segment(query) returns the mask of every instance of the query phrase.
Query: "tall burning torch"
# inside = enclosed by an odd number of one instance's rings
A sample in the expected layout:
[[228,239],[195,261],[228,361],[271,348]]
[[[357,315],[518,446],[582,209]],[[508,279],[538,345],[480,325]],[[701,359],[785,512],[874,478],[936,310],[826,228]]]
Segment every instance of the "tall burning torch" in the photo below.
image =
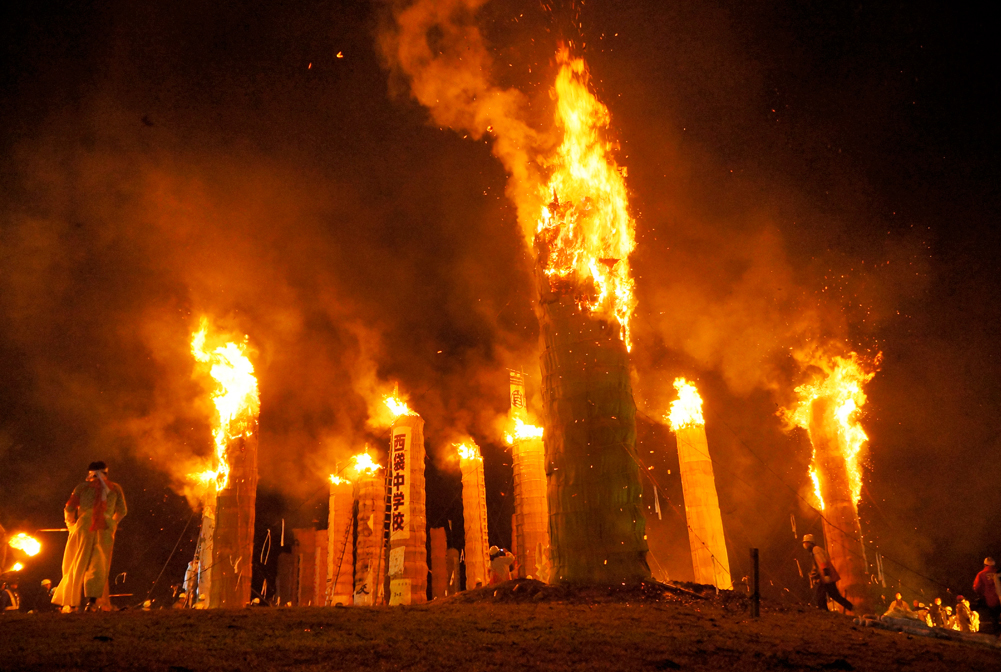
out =
[[387,493],[389,524],[389,549],[388,569],[390,586],[389,605],[419,604],[426,601],[427,579],[427,550],[425,474],[424,473],[425,451],[423,430],[424,422],[397,394],[385,399],[386,406],[396,415],[392,425],[387,478]]
[[456,445],[461,469],[465,546],[464,550],[466,573],[466,587],[470,589],[488,584],[489,557],[488,550],[488,522],[483,464],[483,460],[478,446],[470,440]]
[[552,581],[585,584],[634,584],[649,578],[639,475],[635,458],[635,409],[630,380],[630,321],[635,301],[628,257],[634,248],[634,222],[629,213],[623,172],[609,154],[610,143],[604,137],[610,119],[608,109],[591,94],[585,63],[563,49],[556,55],[560,67],[555,86],[557,125],[564,137],[555,154],[544,161],[551,175],[542,190],[545,199],[534,240],[540,300],[539,316],[545,349],[541,357],[551,543]]
[[[867,402],[863,386],[875,376],[875,370],[868,370],[855,352],[845,357],[838,356],[816,363],[821,372],[812,381],[795,389],[800,401],[784,414],[791,424],[805,429],[811,441],[813,451],[810,474],[817,506],[822,512],[828,553],[841,578],[840,591],[859,609],[865,605],[867,597],[865,589],[867,566],[857,506],[861,496],[862,480],[861,464],[862,452],[869,439],[858,421],[859,409]],[[878,354],[872,366],[878,365]]]
[[[379,473],[382,467],[374,463],[368,453],[353,457],[355,474],[353,496],[356,503],[357,537],[355,548],[355,561],[353,603],[360,606],[370,606],[382,603],[384,593],[383,576],[385,569],[385,547],[383,541],[386,490],[384,476]],[[350,524],[350,512],[344,524]],[[342,504],[338,508],[343,512],[346,507]],[[350,556],[346,566],[350,567]]]
[[695,386],[684,378],[679,378],[673,383],[680,397],[671,403],[671,410],[666,418],[676,436],[680,469],[695,579],[697,583],[715,586],[722,589],[732,589],[732,581],[713,469],[707,443],[701,398]]
[[204,595],[210,609],[244,607],[250,602],[256,497],[259,399],[257,382],[252,364],[247,356],[247,343],[228,342],[209,349],[208,340],[222,340],[208,334],[208,321],[203,318],[199,331],[192,335],[192,353],[197,362],[208,371],[217,386],[212,396],[216,411],[216,423],[213,431],[215,448],[214,467],[197,476],[203,485],[203,518],[196,558],[198,562],[198,590],[200,600]]
[[[329,606],[340,605],[347,606],[352,604],[353,586],[352,570],[354,557],[352,540],[353,536],[355,500],[351,481],[334,474],[330,475],[327,541],[327,583],[325,604]],[[359,456],[355,456],[356,468]],[[381,524],[377,530],[381,533]]]
[[515,519],[513,533],[518,565],[518,576],[522,578],[530,577],[543,581],[549,580],[549,519],[543,438],[543,429],[526,423],[527,406],[523,374],[511,370],[510,375],[511,416],[512,430],[505,438],[512,451],[515,506]]

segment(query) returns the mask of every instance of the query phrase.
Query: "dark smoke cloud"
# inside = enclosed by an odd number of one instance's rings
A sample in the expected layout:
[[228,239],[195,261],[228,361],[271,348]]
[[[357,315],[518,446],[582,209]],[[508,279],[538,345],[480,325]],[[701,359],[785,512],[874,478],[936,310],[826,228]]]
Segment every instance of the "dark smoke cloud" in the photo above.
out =
[[[514,156],[518,146],[498,146],[482,117],[457,134],[408,98],[407,81],[385,67],[386,31],[396,5],[203,5],[183,3],[25,9],[5,30],[12,61],[4,76],[0,278],[0,453],[9,475],[0,485],[4,526],[56,524],[62,499],[91,458],[118,460],[117,477],[145,504],[127,524],[159,534],[156,499],[183,459],[211,451],[205,382],[194,377],[188,339],[201,314],[250,339],[261,384],[261,485],[290,495],[289,511],[309,499],[333,462],[383,438],[370,419],[373,399],[395,382],[427,420],[429,447],[438,460],[454,436],[469,433],[482,444],[499,439],[498,418],[506,412],[505,367],[537,366],[531,263],[502,164],[490,153]],[[988,459],[973,479],[970,464],[996,451],[998,387],[991,353],[998,320],[991,256],[997,252],[996,202],[981,145],[938,123],[948,115],[985,130],[980,106],[944,76],[958,52],[933,19],[871,9],[855,17],[842,12],[629,2],[541,9],[532,2],[467,3],[462,30],[478,25],[490,67],[488,86],[522,93],[494,99],[500,109],[523,109],[526,135],[544,145],[556,41],[570,39],[589,61],[600,98],[609,105],[637,221],[636,395],[645,414],[641,434],[663,492],[683,512],[671,458],[674,440],[655,425],[672,397],[675,375],[695,377],[706,400],[709,442],[728,469],[717,478],[737,569],[748,545],[760,546],[777,584],[795,584],[789,515],[810,519],[794,491],[803,486],[809,450],[802,437],[785,433],[776,414],[802,372],[794,351],[811,343],[886,354],[868,405],[872,471],[862,510],[874,538],[901,557],[963,586],[963,572],[1001,520],[969,512],[997,510],[997,465]],[[656,552],[673,575],[684,578],[683,532],[673,529]],[[439,46],[461,45],[461,32],[436,34]],[[945,530],[938,521],[966,517],[965,530]],[[915,53],[922,44],[945,65]],[[922,80],[892,79],[903,69]]]

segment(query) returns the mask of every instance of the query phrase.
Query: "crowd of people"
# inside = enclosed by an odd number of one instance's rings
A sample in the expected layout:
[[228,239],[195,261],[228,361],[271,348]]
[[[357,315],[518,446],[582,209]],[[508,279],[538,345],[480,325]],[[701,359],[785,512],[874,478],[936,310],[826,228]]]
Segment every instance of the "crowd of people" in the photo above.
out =
[[941,597],[936,597],[929,605],[915,600],[909,605],[898,592],[883,616],[910,619],[924,622],[927,626],[944,628],[973,633],[980,632],[1001,635],[999,624],[1001,613],[1001,578],[997,571],[995,559],[989,557],[984,560],[983,569],[978,573],[973,584],[974,603],[962,595],[957,595],[954,606],[944,605]]

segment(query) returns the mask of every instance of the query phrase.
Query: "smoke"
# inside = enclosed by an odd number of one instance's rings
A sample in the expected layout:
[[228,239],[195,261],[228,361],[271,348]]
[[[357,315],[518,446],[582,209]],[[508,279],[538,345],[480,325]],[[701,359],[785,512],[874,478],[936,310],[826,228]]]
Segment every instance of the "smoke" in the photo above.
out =
[[[457,434],[470,434],[489,453],[508,409],[505,369],[527,367],[531,408],[538,409],[537,340],[528,227],[537,213],[538,159],[554,146],[550,92],[557,41],[567,39],[588,59],[598,97],[609,107],[637,223],[634,388],[645,415],[657,421],[669,405],[678,374],[696,380],[706,403],[709,446],[732,471],[719,480],[724,519],[741,545],[786,548],[795,500],[773,473],[796,488],[805,478],[810,448],[783,431],[777,414],[805,373],[794,354],[815,343],[834,353],[883,350],[887,360],[871,386],[865,424],[872,441],[871,498],[885,515],[878,538],[918,525],[929,498],[913,495],[940,478],[951,494],[931,501],[939,519],[954,518],[975,501],[988,510],[994,491],[967,481],[965,451],[992,445],[991,385],[992,279],[967,263],[980,241],[956,243],[956,258],[935,267],[949,282],[929,282],[930,226],[955,204],[899,176],[928,168],[898,145],[896,109],[924,109],[908,91],[880,103],[898,64],[847,63],[844,71],[868,98],[860,104],[830,73],[795,51],[811,40],[774,39],[765,10],[681,4],[589,3],[570,18],[539,11],[537,3],[452,1],[381,7],[346,2],[333,17],[327,5],[205,7],[203,3],[114,3],[21,20],[13,29],[0,118],[5,125],[0,164],[0,387],[4,514],[58,525],[60,504],[91,459],[106,459],[130,496],[149,498],[125,526],[163,527],[146,512],[159,510],[158,470],[180,490],[181,464],[211,452],[211,409],[204,381],[194,376],[189,337],[203,315],[252,344],[261,389],[261,484],[302,501],[323,485],[324,475],[366,445],[385,445],[375,410],[395,384],[427,421],[428,452],[436,457]],[[986,523],[959,538],[924,527],[901,544],[901,556],[921,556],[925,534],[952,560],[977,547]],[[670,454],[670,435],[648,426],[645,449]],[[387,100],[386,91],[404,91],[422,106]],[[956,221],[982,216],[972,205]]]

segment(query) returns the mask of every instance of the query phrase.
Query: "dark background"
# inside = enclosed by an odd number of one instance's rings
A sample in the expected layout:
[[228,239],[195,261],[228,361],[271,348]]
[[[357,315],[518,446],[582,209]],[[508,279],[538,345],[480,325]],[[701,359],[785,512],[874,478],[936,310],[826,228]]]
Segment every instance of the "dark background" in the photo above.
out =
[[[156,594],[178,581],[198,530],[182,491],[182,464],[211,450],[207,388],[194,372],[187,342],[201,314],[250,339],[262,391],[259,534],[324,520],[323,479],[337,461],[385,439],[366,421],[375,389],[396,381],[428,422],[430,520],[461,529],[457,468],[447,460],[454,438],[469,433],[485,448],[492,544],[510,545],[510,467],[499,429],[507,404],[505,367],[538,369],[530,261],[490,145],[426,123],[429,115],[388,77],[373,44],[391,15],[384,3],[248,3],[15,3],[4,6],[0,112],[0,460],[0,521],[10,532],[61,526],[61,505],[92,459],[107,459],[131,506],[115,547],[116,591],[144,597],[177,544]],[[678,374],[699,380],[735,577],[747,573],[747,548],[760,547],[769,590],[802,594],[789,516],[796,515],[800,534],[816,528],[816,515],[804,503],[809,446],[799,432],[785,433],[776,412],[790,401],[797,374],[788,353],[823,338],[885,359],[871,385],[863,422],[871,439],[861,511],[864,533],[885,553],[890,581],[912,591],[968,590],[984,554],[1000,554],[999,424],[996,56],[988,51],[987,18],[974,10],[913,3],[667,3],[630,1],[547,4],[512,1],[487,3],[478,19],[496,56],[497,80],[545,100],[558,39],[571,40],[590,65],[597,94],[610,108],[637,222],[636,397],[641,410],[640,448],[658,485],[663,520],[648,512],[656,574],[691,578],[673,439],[659,424]],[[63,539],[44,533],[45,550],[22,575],[25,585],[57,574]]]

